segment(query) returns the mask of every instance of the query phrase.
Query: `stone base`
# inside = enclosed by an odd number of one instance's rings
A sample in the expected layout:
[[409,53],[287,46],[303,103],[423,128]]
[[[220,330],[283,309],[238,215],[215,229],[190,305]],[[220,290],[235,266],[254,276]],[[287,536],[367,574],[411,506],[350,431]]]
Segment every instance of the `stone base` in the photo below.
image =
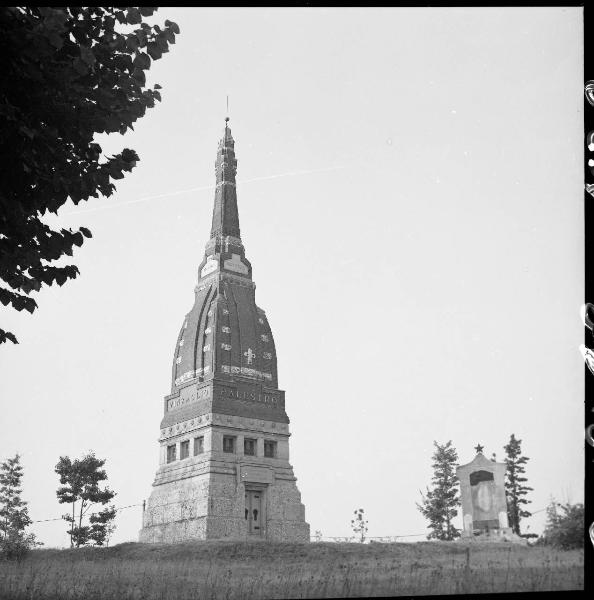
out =
[[[139,542],[158,543],[172,543],[190,540],[258,540],[304,542],[310,542],[310,527],[305,521],[305,511],[295,480],[273,479],[269,484],[243,482],[235,474],[210,472],[154,486],[143,515],[143,526],[139,535]],[[245,494],[250,488],[262,493],[261,528],[258,534],[250,534],[245,516]]]
[[512,532],[511,528],[500,528],[498,529],[493,529],[477,534],[470,535],[466,532],[463,532],[462,537],[455,541],[464,542],[493,543],[510,542],[525,545],[529,542],[525,539]]

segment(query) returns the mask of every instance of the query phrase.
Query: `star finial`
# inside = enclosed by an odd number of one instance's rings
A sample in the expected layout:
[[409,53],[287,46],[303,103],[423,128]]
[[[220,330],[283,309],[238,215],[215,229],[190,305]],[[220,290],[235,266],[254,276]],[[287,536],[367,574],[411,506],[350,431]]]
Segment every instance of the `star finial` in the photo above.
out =
[[482,452],[484,448],[484,446],[477,444],[474,449],[476,450],[477,454]]

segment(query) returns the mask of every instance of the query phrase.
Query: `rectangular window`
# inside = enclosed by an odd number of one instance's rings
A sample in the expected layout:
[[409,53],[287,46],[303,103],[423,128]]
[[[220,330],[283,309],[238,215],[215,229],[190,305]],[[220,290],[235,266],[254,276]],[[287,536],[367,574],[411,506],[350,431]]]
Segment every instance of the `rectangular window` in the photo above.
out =
[[256,454],[256,439],[244,438],[244,454],[250,456],[255,456]]
[[167,446],[167,464],[176,460],[176,446],[175,444],[173,445]]
[[267,457],[275,458],[277,453],[277,442],[275,441],[265,440],[264,443],[264,456]]
[[233,436],[223,436],[223,452],[228,453],[235,453],[235,437]]
[[201,454],[204,452],[204,437],[203,436],[194,438],[194,456]]
[[189,440],[185,440],[187,441],[182,441],[180,445],[180,460],[182,460],[189,457]]

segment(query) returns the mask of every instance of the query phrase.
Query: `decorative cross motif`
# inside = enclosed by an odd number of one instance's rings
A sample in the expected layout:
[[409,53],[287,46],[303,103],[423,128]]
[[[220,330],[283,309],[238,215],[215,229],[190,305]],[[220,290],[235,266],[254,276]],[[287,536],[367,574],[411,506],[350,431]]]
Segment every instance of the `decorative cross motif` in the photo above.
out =
[[473,449],[475,449],[477,453],[482,453],[484,446],[477,444],[477,446]]
[[252,360],[257,356],[253,352],[251,348],[248,348],[248,350],[242,354],[247,357],[247,364],[252,364]]

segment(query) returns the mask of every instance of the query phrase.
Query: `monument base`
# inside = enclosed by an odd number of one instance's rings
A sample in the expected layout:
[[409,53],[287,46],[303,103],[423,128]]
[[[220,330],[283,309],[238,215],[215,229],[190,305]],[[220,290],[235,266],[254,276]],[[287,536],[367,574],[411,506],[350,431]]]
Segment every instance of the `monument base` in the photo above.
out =
[[527,540],[514,533],[511,528],[498,528],[485,531],[471,533],[467,532],[463,532],[461,538],[455,541],[461,542],[494,543],[509,542],[523,545],[527,545]]
[[[147,503],[143,518],[143,526],[139,536],[139,542],[158,543],[171,543],[193,540],[256,540],[303,542],[310,542],[310,527],[305,521],[305,510],[294,480],[273,479],[270,484],[254,483],[239,481],[235,475],[211,472],[155,486]],[[252,518],[255,510],[258,520],[248,519],[248,513]]]

